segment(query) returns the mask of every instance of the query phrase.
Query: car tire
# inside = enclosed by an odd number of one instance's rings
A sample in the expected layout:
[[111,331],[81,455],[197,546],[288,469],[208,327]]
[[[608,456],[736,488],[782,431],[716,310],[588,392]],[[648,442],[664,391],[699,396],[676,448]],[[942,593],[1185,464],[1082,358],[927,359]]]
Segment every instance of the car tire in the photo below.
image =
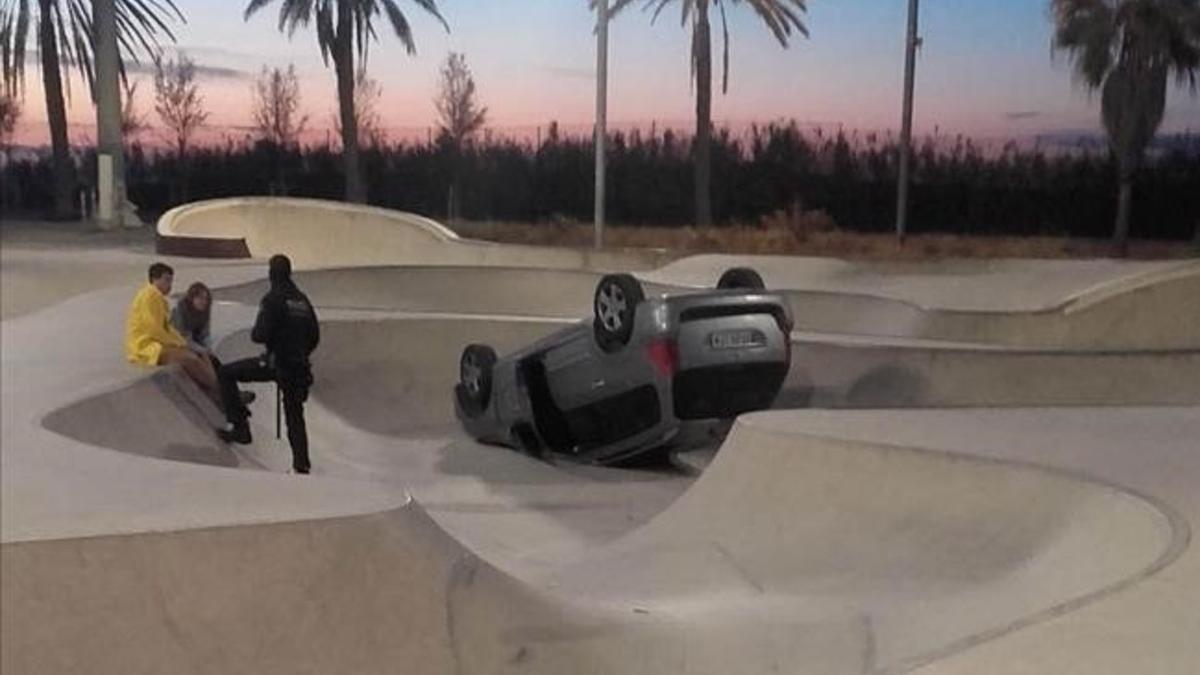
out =
[[639,281],[630,274],[611,274],[603,277],[597,285],[593,301],[594,317],[594,331],[597,342],[604,351],[611,352],[619,350],[628,343],[632,335],[637,305],[644,300],[644,291]]
[[717,289],[735,289],[764,290],[766,286],[761,276],[756,270],[746,267],[735,267],[727,270],[722,274],[717,284]]
[[489,345],[471,344],[464,349],[460,358],[460,379],[459,383],[462,400],[467,413],[472,416],[479,416],[487,407],[491,398],[493,379],[493,369],[497,359],[495,351]]

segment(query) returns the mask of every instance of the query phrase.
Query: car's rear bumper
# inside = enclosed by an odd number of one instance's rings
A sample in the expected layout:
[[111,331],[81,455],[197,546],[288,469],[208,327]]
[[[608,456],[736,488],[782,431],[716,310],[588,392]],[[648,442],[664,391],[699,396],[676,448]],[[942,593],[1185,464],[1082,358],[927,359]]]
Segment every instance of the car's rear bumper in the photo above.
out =
[[694,368],[676,373],[672,383],[675,417],[681,420],[692,420],[710,418],[730,418],[749,411],[768,408],[776,397],[788,372],[789,364],[786,360],[762,362],[736,363]]

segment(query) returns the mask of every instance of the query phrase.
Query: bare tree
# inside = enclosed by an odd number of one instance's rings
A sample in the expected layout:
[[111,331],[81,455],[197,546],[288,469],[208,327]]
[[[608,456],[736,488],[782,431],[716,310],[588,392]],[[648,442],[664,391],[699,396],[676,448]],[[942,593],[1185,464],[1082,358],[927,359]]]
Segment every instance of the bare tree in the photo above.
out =
[[[359,69],[355,77],[353,112],[360,144],[369,147],[378,147],[387,141],[378,109],[382,93],[382,88],[379,82],[368,75],[365,69]],[[332,118],[334,129],[339,135],[343,135],[339,114],[335,113]]]
[[461,147],[467,140],[481,129],[486,122],[487,108],[479,106],[476,100],[476,86],[464,55],[460,53],[450,52],[440,71],[441,81],[439,92],[435,101],[440,120],[440,133],[448,138],[457,147]]
[[126,81],[123,86],[124,92],[124,99],[121,114],[121,129],[123,138],[128,143],[135,139],[139,134],[150,127],[147,114],[139,112],[136,102],[136,98],[139,82]]
[[382,87],[378,81],[368,76],[365,70],[360,70],[356,78],[355,111],[360,137],[366,140],[366,144],[370,147],[377,147],[383,145],[386,139],[379,110],[379,104],[382,93]]
[[260,75],[254,86],[254,122],[260,136],[268,143],[280,148],[286,148],[298,145],[300,136],[307,125],[308,117],[300,113],[300,105],[301,97],[298,78],[293,65],[289,65],[287,69],[263,67]]
[[209,112],[205,110],[196,80],[196,70],[194,61],[182,53],[177,60],[165,62],[159,57],[155,62],[155,110],[162,122],[173,135],[173,141],[180,157],[184,157],[195,132],[208,120]]
[[16,126],[21,114],[21,108],[20,103],[15,96],[11,96],[6,93],[0,92],[0,148],[7,150],[15,133]]
[[441,81],[435,104],[440,120],[440,139],[449,145],[452,168],[452,181],[448,203],[448,219],[453,222],[461,215],[462,188],[461,173],[463,148],[487,121],[487,108],[480,106],[476,100],[476,86],[463,53],[450,52],[440,71]]
[[[2,158],[5,162],[0,162],[0,171],[11,161],[11,145],[15,132],[16,126],[21,114],[21,105],[19,100],[0,89],[0,150],[3,154]],[[10,185],[13,181],[0,181],[0,208],[16,201],[18,195],[15,185]]]

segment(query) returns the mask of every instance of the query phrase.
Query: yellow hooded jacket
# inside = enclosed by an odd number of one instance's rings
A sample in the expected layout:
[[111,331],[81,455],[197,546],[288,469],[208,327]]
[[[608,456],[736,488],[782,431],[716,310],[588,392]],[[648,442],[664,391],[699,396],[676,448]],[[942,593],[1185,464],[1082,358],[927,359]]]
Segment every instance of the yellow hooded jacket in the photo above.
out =
[[178,331],[170,325],[167,299],[153,284],[148,283],[138,291],[131,303],[127,314],[125,344],[126,358],[133,363],[153,366],[158,365],[164,346],[186,347],[186,341]]

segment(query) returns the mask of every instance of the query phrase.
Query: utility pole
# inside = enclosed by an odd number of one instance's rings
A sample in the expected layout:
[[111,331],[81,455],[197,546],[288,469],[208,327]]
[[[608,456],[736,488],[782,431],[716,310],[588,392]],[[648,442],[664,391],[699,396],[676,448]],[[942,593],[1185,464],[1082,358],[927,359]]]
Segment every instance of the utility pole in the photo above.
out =
[[899,243],[903,244],[906,233],[907,224],[911,158],[911,143],[916,50],[922,40],[918,36],[918,8],[919,0],[909,0],[909,9],[906,48],[904,95],[900,148],[896,225],[896,231]]
[[119,54],[115,0],[95,0],[93,4],[95,31],[96,100],[98,141],[97,148],[97,182],[98,204],[97,223],[103,229],[121,228],[125,194],[125,184],[119,77]]
[[596,0],[597,16],[597,79],[595,137],[594,245],[597,250],[603,247],[603,230],[605,217],[606,177],[606,137],[607,89],[608,33],[609,13],[608,0]]

